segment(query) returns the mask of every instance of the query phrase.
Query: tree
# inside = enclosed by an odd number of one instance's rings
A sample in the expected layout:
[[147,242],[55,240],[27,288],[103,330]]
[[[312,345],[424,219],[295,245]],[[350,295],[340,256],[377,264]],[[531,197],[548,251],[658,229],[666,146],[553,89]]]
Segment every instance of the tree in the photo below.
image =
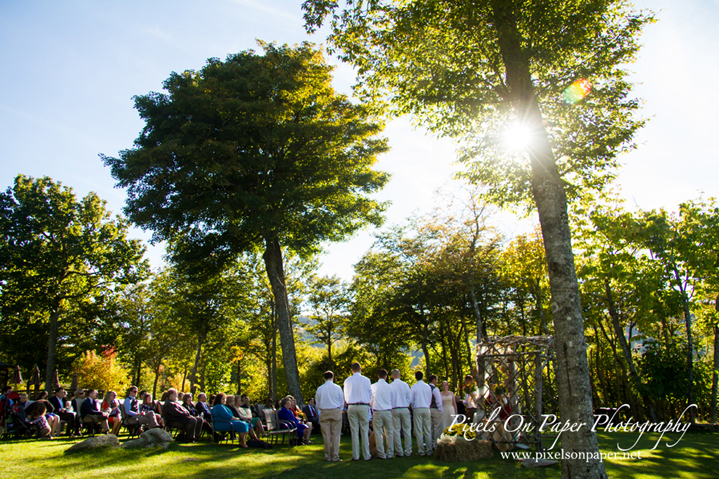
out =
[[180,253],[193,257],[211,257],[218,266],[239,253],[261,247],[267,273],[274,296],[286,377],[291,394],[302,401],[282,255],[283,246],[304,256],[316,252],[321,242],[341,240],[368,223],[379,224],[384,206],[367,196],[388,182],[388,174],[371,170],[377,155],[387,150],[386,140],[373,138],[383,126],[372,118],[369,106],[353,104],[332,89],[330,70],[321,53],[308,43],[293,47],[262,43],[264,56],[248,51],[228,56],[225,62],[213,58],[198,72],[173,73],[164,83],[167,94],[156,93],[135,97],[135,106],[146,123],[133,149],[120,152],[120,158],[102,157],[120,186],[128,189],[126,212],[139,225],[153,230],[153,240],[171,239],[181,232],[185,241]]
[[[547,261],[554,318],[560,412],[564,422],[590,424],[592,420],[591,391],[581,309],[568,220],[567,194],[576,195],[586,188],[596,188],[612,177],[617,154],[631,146],[630,140],[641,123],[632,117],[638,103],[627,98],[630,86],[621,65],[632,61],[638,48],[637,33],[652,17],[632,11],[624,0],[529,2],[514,0],[479,0],[472,2],[433,1],[395,1],[351,2],[339,13],[337,1],[307,0],[304,5],[308,31],[320,27],[327,16],[332,16],[330,42],[342,51],[341,57],[358,68],[360,94],[386,100],[392,114],[412,113],[433,132],[464,140],[463,161],[472,162],[468,176],[490,186],[488,196],[501,205],[532,199],[539,215]],[[562,444],[566,451],[598,454],[597,435],[586,427],[563,437]],[[562,460],[562,477],[607,477],[601,461]],[[509,124],[526,132],[526,146],[518,152],[507,149],[500,139]],[[562,91],[575,80],[580,100],[591,82],[595,90],[577,108],[562,100]]]
[[127,238],[129,223],[120,217],[113,219],[105,207],[105,202],[92,192],[78,202],[71,189],[53,181],[47,177],[36,179],[18,174],[13,187],[0,195],[0,279],[3,317],[17,315],[28,318],[39,318],[48,324],[47,361],[45,382],[47,389],[52,385],[55,372],[59,331],[65,319],[100,315],[105,296],[112,293],[116,286],[134,283],[144,278],[149,270],[147,262],[142,259],[144,248],[139,241]]
[[128,385],[128,376],[127,372],[117,360],[117,351],[113,348],[107,348],[99,355],[92,351],[86,351],[84,355],[76,361],[74,369],[77,373],[81,384],[83,388],[91,388],[106,392],[110,390],[121,391],[125,390]]
[[332,370],[334,366],[332,354],[332,346],[342,338],[347,318],[346,312],[349,305],[349,299],[348,286],[336,276],[326,276],[315,278],[310,285],[308,300],[314,314],[309,318],[315,322],[305,329],[327,348],[328,360]]

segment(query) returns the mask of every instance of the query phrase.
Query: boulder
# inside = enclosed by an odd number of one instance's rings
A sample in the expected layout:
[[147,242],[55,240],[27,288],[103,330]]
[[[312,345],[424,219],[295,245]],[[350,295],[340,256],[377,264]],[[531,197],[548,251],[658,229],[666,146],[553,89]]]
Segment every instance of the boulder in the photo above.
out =
[[102,435],[91,437],[81,442],[75,444],[66,450],[65,453],[71,453],[90,449],[94,449],[108,447],[119,447],[119,441],[116,435],[110,434]]
[[146,439],[142,438],[138,438],[133,440],[127,441],[120,446],[121,448],[126,449],[138,449],[153,446]]
[[154,428],[146,431],[141,434],[141,438],[143,438],[151,444],[156,445],[162,445],[165,443],[169,443],[174,441],[171,435],[166,431],[162,428]]

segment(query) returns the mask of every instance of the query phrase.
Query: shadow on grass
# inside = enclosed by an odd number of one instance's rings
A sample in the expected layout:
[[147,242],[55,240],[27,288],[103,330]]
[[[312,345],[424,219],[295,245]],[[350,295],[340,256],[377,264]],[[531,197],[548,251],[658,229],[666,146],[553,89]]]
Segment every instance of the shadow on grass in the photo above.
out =
[[[81,452],[68,455],[62,453],[73,441],[29,442],[25,444],[0,443],[0,451],[11,460],[9,472],[24,478],[35,477],[96,475],[149,479],[163,479],[171,475],[185,479],[216,478],[283,478],[287,479],[320,478],[362,479],[387,478],[527,478],[558,479],[561,474],[559,466],[542,469],[529,469],[510,459],[504,459],[496,452],[493,458],[477,462],[441,463],[425,457],[396,458],[391,460],[351,461],[351,445],[349,437],[343,437],[340,454],[344,462],[330,463],[324,461],[322,440],[318,437],[313,445],[302,447],[275,446],[272,450],[238,448],[236,445],[203,443],[197,444],[173,444],[166,450],[157,448],[137,450],[105,449]],[[673,449],[666,446],[675,442],[679,435],[663,439],[659,447],[651,451],[659,436],[652,434],[642,438],[633,450],[641,452],[641,460],[610,459],[605,462],[609,477],[623,479],[643,479],[653,477],[704,479],[719,477],[715,471],[719,462],[719,454],[716,449],[718,434],[688,434]],[[600,448],[603,452],[618,451],[617,443],[624,448],[631,446],[636,439],[636,434],[599,434]]]

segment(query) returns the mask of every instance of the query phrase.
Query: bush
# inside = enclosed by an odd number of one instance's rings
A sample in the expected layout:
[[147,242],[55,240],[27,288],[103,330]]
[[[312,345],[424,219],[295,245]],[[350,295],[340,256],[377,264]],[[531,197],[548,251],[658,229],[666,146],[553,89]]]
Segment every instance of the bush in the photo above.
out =
[[105,348],[99,356],[95,351],[86,351],[82,357],[76,360],[74,368],[78,375],[80,386],[87,389],[91,388],[101,391],[115,390],[119,396],[123,395],[124,391],[129,385],[128,372],[117,360],[117,351],[113,348]]

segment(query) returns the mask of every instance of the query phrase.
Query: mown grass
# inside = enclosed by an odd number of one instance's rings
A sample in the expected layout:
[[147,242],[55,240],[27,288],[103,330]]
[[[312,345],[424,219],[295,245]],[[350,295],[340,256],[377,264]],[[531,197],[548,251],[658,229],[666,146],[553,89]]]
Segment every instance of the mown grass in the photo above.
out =
[[[503,459],[497,451],[491,459],[470,463],[438,463],[429,458],[414,457],[389,460],[351,461],[350,437],[343,436],[341,450],[342,463],[328,463],[323,460],[323,444],[320,436],[312,436],[316,444],[300,447],[276,446],[273,450],[241,449],[235,445],[202,443],[196,444],[172,444],[168,450],[155,449],[127,451],[106,449],[68,455],[63,453],[75,440],[0,442],[0,469],[5,477],[36,478],[114,477],[119,478],[163,479],[170,477],[193,478],[340,478],[344,479],[405,478],[560,478],[560,466],[538,469],[529,469],[510,459]],[[658,435],[652,434],[642,438],[633,450],[641,454],[641,459],[609,459],[604,462],[611,478],[643,479],[662,477],[696,479],[719,478],[719,434],[687,434],[676,447],[667,448],[678,436],[663,439],[660,447],[651,452]],[[627,448],[637,437],[626,433],[599,434],[601,451],[617,451],[617,443]]]

